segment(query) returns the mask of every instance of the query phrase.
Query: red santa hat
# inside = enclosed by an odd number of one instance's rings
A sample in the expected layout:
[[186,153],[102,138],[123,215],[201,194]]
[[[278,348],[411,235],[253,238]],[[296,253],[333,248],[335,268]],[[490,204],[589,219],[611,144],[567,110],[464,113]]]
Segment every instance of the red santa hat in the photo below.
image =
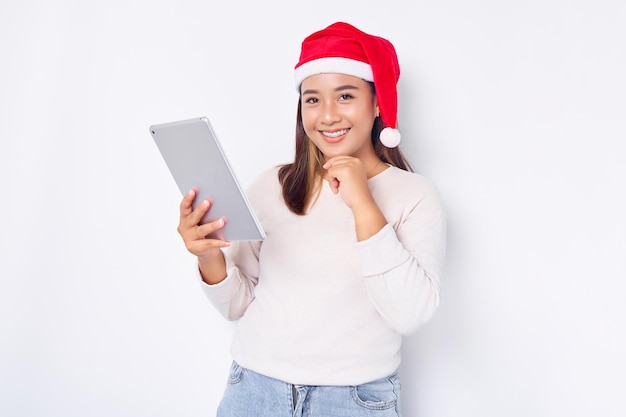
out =
[[386,39],[365,33],[351,25],[343,22],[337,22],[320,31],[314,33],[303,40],[299,62],[295,65],[295,76],[296,86],[298,91],[303,80],[312,75],[324,73],[339,73],[355,76],[374,83],[380,115],[385,127],[380,134],[380,141],[386,146],[392,148],[398,146],[401,136],[397,128],[397,84],[400,74],[399,64],[394,46]]

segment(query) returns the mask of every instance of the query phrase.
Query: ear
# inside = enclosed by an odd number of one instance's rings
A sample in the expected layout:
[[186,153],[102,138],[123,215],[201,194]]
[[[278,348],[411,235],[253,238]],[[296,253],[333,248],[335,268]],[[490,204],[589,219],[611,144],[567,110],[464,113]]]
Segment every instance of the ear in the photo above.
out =
[[380,115],[380,110],[378,100],[378,98],[375,92],[374,86],[372,82],[370,82],[371,89],[372,93],[372,104],[374,108],[374,113],[375,117],[379,117]]

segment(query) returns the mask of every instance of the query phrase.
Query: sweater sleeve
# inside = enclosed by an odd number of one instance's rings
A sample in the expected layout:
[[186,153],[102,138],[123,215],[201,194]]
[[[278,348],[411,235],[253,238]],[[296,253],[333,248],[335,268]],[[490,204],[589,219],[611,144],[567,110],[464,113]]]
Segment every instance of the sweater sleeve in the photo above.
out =
[[198,270],[198,275],[204,293],[220,314],[229,320],[237,320],[244,314],[249,304],[254,298],[254,290],[258,281],[259,269],[259,254],[261,242],[249,242],[233,242],[231,247],[224,249],[224,254],[226,262],[227,277],[219,283],[210,285],[203,281]]
[[395,225],[387,224],[375,235],[364,241],[356,243],[369,296],[376,309],[389,326],[401,334],[406,335],[412,333],[431,318],[440,303],[440,279],[445,253],[446,223],[440,195],[432,184],[419,201],[407,209],[407,215]]

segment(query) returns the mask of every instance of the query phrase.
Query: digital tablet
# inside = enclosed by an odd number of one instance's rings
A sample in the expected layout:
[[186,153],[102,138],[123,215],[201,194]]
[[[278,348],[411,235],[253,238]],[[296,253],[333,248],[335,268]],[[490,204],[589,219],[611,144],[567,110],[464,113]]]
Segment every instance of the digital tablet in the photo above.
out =
[[218,139],[207,117],[150,125],[150,132],[176,184],[183,195],[195,187],[199,189],[192,205],[193,209],[205,199],[209,198],[214,202],[200,223],[202,224],[226,217],[228,221],[224,227],[208,237],[218,239],[231,241],[242,240],[264,240],[265,234],[223,151]]

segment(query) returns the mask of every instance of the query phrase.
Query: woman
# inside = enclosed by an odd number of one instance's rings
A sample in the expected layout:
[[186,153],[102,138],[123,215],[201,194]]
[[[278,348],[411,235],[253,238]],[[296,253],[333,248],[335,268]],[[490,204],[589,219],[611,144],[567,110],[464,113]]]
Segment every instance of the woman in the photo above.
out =
[[205,294],[227,319],[239,321],[231,346],[233,360],[228,385],[218,411],[218,416],[390,416],[400,416],[400,385],[398,373],[402,337],[413,332],[431,317],[439,303],[439,278],[445,251],[445,219],[439,194],[431,182],[412,171],[397,146],[401,137],[396,128],[399,67],[394,47],[388,40],[364,32],[341,21],[307,37],[302,43],[301,57],[294,70],[299,93],[295,162],[265,171],[252,185],[247,194],[268,237],[262,242],[228,242],[204,238],[225,224],[226,218],[204,225],[197,225],[210,206],[208,200],[192,211],[193,189],[182,199],[179,231],[189,251],[197,256]]

